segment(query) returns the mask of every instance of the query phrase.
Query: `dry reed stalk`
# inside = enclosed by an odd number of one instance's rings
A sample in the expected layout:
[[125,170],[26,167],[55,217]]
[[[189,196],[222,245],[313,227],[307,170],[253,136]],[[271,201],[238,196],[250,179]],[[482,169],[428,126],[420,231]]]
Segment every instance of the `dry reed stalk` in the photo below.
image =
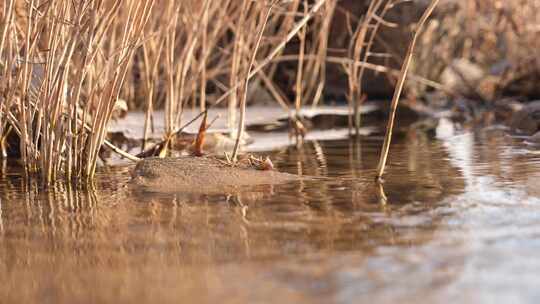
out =
[[[296,144],[297,146],[301,144],[303,140],[304,132],[303,134],[304,128],[301,122],[300,112],[302,106],[304,89],[303,80],[304,64],[304,60],[306,45],[306,27],[304,27],[299,31],[298,36],[300,43],[298,61],[297,71],[296,75],[295,94],[296,92],[295,101],[295,112],[293,116],[292,113],[289,113],[289,117],[291,118],[292,131],[294,132]],[[307,13],[308,5],[307,1],[303,0],[304,15],[308,14]]]
[[[116,2],[111,5],[98,1],[75,3],[70,1],[55,0],[42,3],[31,1],[27,3],[26,29],[22,35],[25,41],[20,48],[16,35],[7,38],[8,27],[15,28],[16,20],[9,21],[2,28],[1,60],[6,55],[9,67],[2,82],[7,92],[1,111],[20,138],[21,158],[28,173],[40,172],[44,184],[49,184],[63,175],[66,179],[93,178],[99,150],[104,142],[108,122],[130,65],[130,60],[141,39],[145,23],[152,8],[153,1],[132,1],[126,4],[127,14],[122,31],[115,32],[113,23],[121,10],[122,2]],[[21,50],[21,57],[11,50]],[[110,35],[114,36],[109,42],[104,38]]]
[[412,58],[417,40],[427,20],[430,16],[440,0],[432,0],[428,7],[427,7],[413,31],[411,40],[401,69],[401,73],[397,83],[392,101],[384,142],[381,149],[381,152],[377,170],[376,180],[381,183],[388,156],[396,113],[398,104]]
[[[325,64],[332,61],[327,57],[328,31],[337,0],[316,0],[308,6],[309,1],[293,0],[286,4],[290,11],[277,8],[270,12],[277,0],[268,8],[262,1],[175,1],[171,0],[156,2],[157,10],[166,14],[150,14],[154,1],[137,2],[133,0],[112,2],[100,0],[76,3],[63,0],[53,0],[43,3],[37,0],[29,0],[25,28],[13,34],[16,22],[10,20],[15,0],[6,0],[0,33],[0,61],[4,60],[14,71],[0,71],[9,77],[0,80],[0,88],[7,88],[7,98],[0,108],[0,129],[4,120],[21,138],[21,151],[29,172],[39,170],[47,182],[56,179],[61,172],[72,178],[93,176],[99,150],[103,145],[112,146],[105,139],[107,128],[116,99],[120,96],[139,96],[146,104],[144,138],[148,137],[154,108],[164,104],[166,109],[166,139],[170,139],[180,128],[183,109],[190,99],[204,110],[229,99],[230,121],[234,121],[236,102],[240,100],[240,117],[237,141],[242,139],[249,80],[256,75],[284,109],[289,109],[289,101],[272,80],[285,45],[296,36],[302,37],[298,60],[295,107],[310,97],[315,105],[321,97],[324,86]],[[371,68],[360,63],[360,59],[346,62],[355,68]],[[263,27],[255,36],[246,29]],[[142,61],[132,64],[131,60],[135,55]],[[313,38],[313,43],[306,43],[307,37]],[[143,39],[144,32],[152,33]],[[138,78],[142,85],[137,85]]]
[[[296,116],[298,116],[302,105],[303,89],[304,87],[302,83],[303,78],[304,62],[304,58],[306,46],[306,27],[303,27],[298,34],[298,38],[300,42],[297,71],[296,75],[295,94],[296,92],[295,103]],[[303,1],[304,14],[306,14],[308,5],[307,1]]]
[[315,28],[313,38],[316,42],[316,50],[313,52],[316,58],[315,62],[310,67],[307,72],[309,76],[306,86],[306,96],[311,97],[312,95],[312,106],[316,108],[323,95],[323,91],[326,80],[326,61],[330,31],[331,26],[337,4],[337,0],[330,0],[325,3],[325,6],[323,16],[320,22],[319,28]]
[[1,12],[0,31],[0,158],[3,158],[7,156],[7,148],[6,144],[8,132],[8,124],[6,116],[6,112],[9,107],[8,101],[6,100],[7,94],[6,90],[9,85],[8,82],[10,78],[9,76],[10,70],[7,61],[3,56],[10,57],[10,53],[8,50],[4,51],[4,47],[6,43],[6,40],[10,40],[11,34],[16,31],[11,30],[13,19],[13,11],[14,0],[9,1],[5,1],[4,8]]
[[[257,65],[253,68],[247,76],[248,80],[259,73],[263,69],[269,65],[282,51],[288,42],[295,37],[302,27],[303,27],[308,23],[324,4],[327,0],[319,0],[315,3],[314,3],[309,11],[302,19],[298,21],[281,41],[276,45],[272,49],[266,57]],[[229,96],[233,91],[238,89],[242,84],[242,82],[238,82],[230,87],[228,91],[224,92],[211,106],[215,106],[219,104]]]
[[[395,27],[398,25],[385,21],[384,19],[388,11],[397,3],[392,0],[389,0],[382,8],[381,12],[377,13],[377,11],[382,4],[382,1],[376,3],[373,11],[368,13],[367,19],[371,19],[375,20],[375,24],[368,24],[369,34],[367,34],[368,38],[364,37],[365,42],[362,60],[356,60],[354,61],[368,62],[372,55],[371,50],[378,31],[381,25],[385,25],[387,27]],[[361,124],[361,113],[360,108],[365,99],[362,92],[362,86],[364,73],[366,69],[365,65],[360,66],[359,71],[353,63],[352,67],[352,71],[356,76],[358,85],[353,89],[357,90],[350,95],[354,96],[355,106],[354,114],[355,118],[355,134],[358,135]]]
[[[207,100],[207,83],[214,80],[220,73],[224,73],[222,58],[216,55],[216,50],[219,42],[226,33],[225,29],[222,25],[229,10],[235,10],[231,0],[224,1],[220,3],[208,0],[201,3],[193,1],[182,2],[174,1],[168,1],[161,4],[170,13],[175,15],[170,17],[174,22],[168,25],[164,25],[161,17],[156,15],[150,26],[158,33],[164,33],[162,40],[164,45],[166,64],[162,64],[161,68],[166,76],[161,82],[166,84],[165,105],[165,122],[166,130],[164,136],[167,143],[171,140],[181,124],[181,117],[185,104],[191,99],[193,107],[196,103],[205,111]],[[155,59],[149,58],[148,62],[159,62],[161,52],[154,46],[151,54]],[[168,143],[162,146],[167,149],[169,145]],[[147,122],[149,121],[147,112]]]
[[[209,1],[208,7],[203,9],[200,19],[202,23],[192,31],[201,33],[200,28],[202,27],[206,31],[202,31],[200,40],[206,40],[201,43],[201,49],[198,58],[193,62],[198,64],[196,68],[199,77],[205,80],[199,79],[203,89],[199,89],[199,99],[200,109],[205,110],[208,102],[207,82],[214,83],[216,78],[220,76],[228,74],[228,63],[227,56],[222,56],[230,51],[225,47],[221,47],[220,43],[227,35],[225,23],[229,10],[234,9],[232,0],[220,1],[222,2]],[[206,13],[209,17],[203,17]]]
[[[230,103],[229,111],[235,108],[234,103],[237,98],[232,97],[240,88],[243,93],[245,88],[243,79],[250,79],[256,75],[263,75],[262,70],[270,64],[276,56],[282,52],[285,46],[315,15],[328,0],[319,0],[313,4],[308,13],[301,18],[297,23],[291,23],[295,19],[287,14],[284,23],[290,23],[290,30],[284,32],[285,25],[280,27],[277,36],[281,33],[283,33],[284,38],[279,38],[280,42],[276,45],[264,45],[257,35],[244,35],[238,32],[238,19],[224,23],[228,26],[222,26],[221,21],[223,19],[227,20],[226,16],[241,16],[242,2],[229,0],[225,3],[229,6],[220,4],[214,5],[215,2],[212,2],[213,7],[221,8],[226,7],[225,11],[230,9],[232,11],[220,14],[224,18],[208,18],[217,21],[211,35],[209,35],[209,41],[213,41],[214,49],[217,44],[216,41],[222,39],[226,39],[224,29],[231,29],[235,35],[235,44],[238,43],[237,50],[234,49],[234,44],[229,48],[219,48],[220,52],[218,52],[214,59],[209,59],[208,63],[212,65],[215,61],[214,69],[207,71],[207,78],[212,79],[221,75],[230,74],[231,78],[238,77],[236,81],[230,81],[230,87],[226,89],[223,85],[219,85],[223,92],[216,100],[207,106],[206,110],[219,104],[224,100],[228,99]],[[184,92],[179,94],[182,96],[187,96],[191,95],[193,100],[195,97],[196,87],[196,83],[200,73],[200,69],[196,69],[197,64],[193,58],[191,65],[184,64],[180,74],[187,76],[187,71],[191,69],[190,79],[186,78],[184,85],[180,85],[180,92],[186,88],[190,88]],[[262,17],[265,15],[264,10],[264,6],[259,3],[251,3],[247,2],[252,8],[252,13],[246,13],[244,24],[250,24],[248,28],[254,28],[258,22],[257,12]],[[251,52],[245,52],[246,49],[252,50],[257,47],[259,53],[263,53],[266,55],[260,63],[256,61]],[[277,98],[279,92],[276,86],[270,90],[282,107],[288,108],[284,101],[284,98]],[[166,136],[166,140],[194,121],[193,120],[176,129],[171,134]],[[224,63],[228,62],[232,65],[236,60],[237,64],[233,69],[226,69],[224,74]],[[261,78],[267,87],[272,87],[270,76],[266,76],[266,79]],[[153,146],[139,155],[147,155],[150,151],[155,150]],[[194,22],[193,30],[201,28],[198,23]],[[193,53],[195,48],[194,44],[187,48],[192,50],[187,53]],[[222,55],[232,58],[230,61],[222,57]],[[205,111],[202,111],[196,118],[201,117]],[[248,71],[248,66],[253,66],[252,71]],[[209,11],[223,11],[214,8]],[[292,5],[300,0],[294,0],[291,5]],[[274,23],[271,28],[278,28]],[[233,70],[240,71],[234,74]],[[240,77],[237,75],[247,75]],[[158,146],[163,146],[161,142]],[[176,112],[180,115],[181,111]],[[207,49],[213,49],[211,46]],[[222,29],[221,33],[218,29]]]
[[116,101],[129,66],[129,62],[133,57],[136,47],[142,38],[142,34],[146,23],[148,21],[154,1],[148,0],[146,1],[132,2],[129,6],[128,21],[124,28],[124,32],[120,41],[120,51],[113,62],[114,70],[112,70],[113,74],[112,82],[105,86],[104,90],[105,94],[99,97],[97,113],[94,120],[92,136],[90,138],[91,143],[87,153],[88,159],[86,162],[86,171],[84,176],[91,178],[94,176],[97,162],[97,155],[100,148],[105,139],[107,129],[107,125],[111,118],[113,108]]
[[207,74],[207,62],[209,51],[208,43],[208,39],[209,5],[211,0],[206,0],[204,5],[202,17],[201,38],[201,44],[200,67],[201,71],[200,88],[200,111],[205,111],[206,107],[206,96]]
[[[275,84],[265,72],[264,70],[260,70],[257,74],[261,80],[263,84],[268,90],[269,92],[278,104],[286,113],[290,113],[291,110],[289,105],[291,104],[284,92],[282,92],[280,88]],[[259,64],[256,59],[254,63],[257,67]],[[246,45],[243,46],[246,52],[248,51]],[[232,95],[235,93],[231,93],[231,97]]]
[[[374,20],[378,10],[384,1],[380,0],[374,0],[370,2],[366,15],[365,15],[363,20],[359,21],[355,30],[352,36],[353,38],[349,47],[349,56],[354,61],[361,61],[362,54],[369,52],[366,50],[368,31],[370,30],[372,20]],[[360,68],[353,64],[351,64],[346,67],[346,72],[348,77],[349,91],[348,96],[347,94],[350,110],[349,127],[351,130],[354,125],[357,135],[359,133],[360,121],[360,115],[359,106],[360,108],[362,82]],[[372,36],[376,35],[374,32]]]
[[277,4],[279,0],[273,0],[268,8],[268,9],[260,26],[257,36],[257,41],[254,49],[252,53],[245,79],[243,80],[242,94],[240,102],[240,114],[237,135],[231,158],[233,162],[236,162],[238,154],[240,142],[243,137],[245,126],[245,121],[246,103],[248,91],[248,86],[250,77],[255,61],[258,49],[261,43],[262,38],[273,7]]
[[[328,63],[344,66],[349,65],[354,65],[365,68],[365,69],[380,73],[386,73],[398,78],[400,74],[400,70],[395,69],[367,62],[357,61],[344,57],[326,56],[325,61]],[[423,85],[446,93],[451,96],[457,96],[457,93],[446,87],[442,84],[418,75],[408,72],[408,79]],[[275,58],[274,62],[277,63],[287,61],[298,61],[298,55],[284,55],[279,57]],[[314,61],[318,59],[315,55],[306,55],[303,60],[310,61]]]
[[[245,44],[243,43],[244,37],[244,31],[246,19],[246,13],[248,6],[248,0],[242,0],[241,3],[240,14],[239,19],[235,22],[234,29],[235,36],[233,50],[231,68],[229,80],[231,87],[238,82],[238,76],[240,73],[241,58]],[[238,102],[238,91],[234,90],[229,96],[228,107],[228,126],[231,131],[231,138],[236,128],[236,110]]]
[[[178,108],[177,103],[175,81],[174,83],[175,69],[175,56],[176,52],[175,48],[176,44],[176,30],[172,30],[164,33],[164,37],[166,70],[166,84],[167,88],[166,91],[165,114],[165,130],[166,134],[171,134],[176,127],[175,114]],[[169,11],[168,19],[172,21],[172,28],[176,29],[178,22],[179,15],[177,12],[177,8],[171,0],[167,9],[168,13]]]
[[[272,58],[281,53],[286,43],[296,35],[321,7],[326,2],[320,0],[312,6],[307,16],[301,16],[300,25],[294,23],[295,14],[286,13],[282,17],[272,16],[267,23],[265,36],[267,40],[258,41],[257,37],[244,29],[255,28],[265,14],[266,8],[263,2],[237,1],[230,0],[223,3],[210,2],[208,10],[208,19],[214,21],[207,24],[207,42],[206,51],[201,51],[202,43],[190,43],[189,36],[191,32],[197,32],[196,37],[204,37],[201,33],[202,23],[206,18],[202,17],[200,7],[205,4],[189,6],[190,1],[183,3],[179,19],[184,24],[191,19],[195,19],[192,26],[178,26],[179,50],[184,53],[192,53],[189,64],[182,64],[181,72],[176,75],[187,75],[183,79],[182,84],[177,87],[181,104],[191,96],[192,100],[197,99],[200,105],[202,93],[200,87],[203,69],[207,79],[204,83],[211,81],[217,89],[223,92],[218,99],[210,104],[208,108],[228,98],[229,102],[229,124],[232,130],[237,98],[233,95],[240,96],[244,88],[242,79],[245,79],[251,59],[252,50],[257,46],[257,53],[265,56],[266,60],[259,69],[258,61],[254,61],[254,72],[248,74],[249,79],[258,74],[262,81],[283,108],[288,108],[282,93],[272,82],[270,76],[262,71],[262,67],[272,63]],[[230,87],[228,89],[217,77],[228,75]],[[168,128],[166,139],[177,133],[178,128]],[[228,28],[234,36],[234,43],[230,43],[231,39],[227,35]],[[276,48],[273,43],[277,39],[281,40]],[[183,111],[176,111],[178,118]],[[284,41],[279,35],[286,36]],[[193,14],[201,18],[192,18]],[[158,21],[157,32],[164,30],[159,29]],[[191,15],[183,12],[191,11]],[[294,0],[291,5],[300,0]],[[163,67],[164,71],[169,68]],[[209,97],[205,90],[205,95]]]
[[[235,34],[232,63],[229,80],[231,86],[240,83],[239,79],[243,79],[248,67],[252,50],[257,41],[255,35],[250,35],[250,31],[245,31],[246,28],[254,28],[258,22],[256,11],[260,11],[259,15],[263,18],[265,6],[261,5],[254,6],[253,4],[248,7],[249,1],[237,1],[243,4],[240,12],[240,16],[230,27]],[[294,14],[284,13],[277,13],[280,7],[275,7],[274,12],[267,22],[265,33],[265,39],[266,43],[259,44],[258,53],[266,55],[272,50],[272,43],[267,43],[273,41],[280,36],[286,34],[288,29],[294,24]],[[270,76],[275,70],[275,66],[270,68],[268,72],[261,71],[257,73],[259,79],[282,108],[288,111],[289,107],[285,96],[280,90],[272,81]],[[228,122],[232,137],[236,130],[236,110],[238,97],[241,93],[234,89],[229,96],[229,111]],[[289,6],[293,11],[298,8],[299,0],[289,1]],[[248,88],[255,88],[258,84],[254,84]],[[247,15],[247,11],[252,12]],[[272,37],[270,33],[275,33]],[[259,64],[256,60],[255,65]]]
[[[144,93],[146,102],[144,126],[143,129],[143,139],[141,151],[145,150],[147,141],[148,141],[150,131],[153,130],[153,116],[155,92],[156,84],[157,84],[159,61],[159,55],[149,53],[157,49],[157,54],[161,54],[163,47],[163,43],[152,40],[142,46],[143,50],[143,60],[141,64],[143,72],[141,76],[145,85],[145,91]],[[157,46],[149,47],[149,43],[160,44]]]
[[[257,74],[257,75],[261,80],[263,84],[268,90],[269,92],[281,108],[287,113],[291,113],[291,109],[290,107],[291,101],[287,97],[283,91],[275,84],[265,72],[262,68]],[[254,66],[259,67],[259,63],[255,59]],[[248,51],[246,45],[243,46],[246,52]],[[299,56],[295,56],[296,59]],[[231,95],[233,94],[235,93],[231,93]]]
[[[283,1],[283,4],[288,4],[288,6],[282,8],[282,13],[276,13],[274,17],[271,20],[269,27],[272,26],[274,27],[275,36],[278,40],[281,37],[286,36],[293,28],[295,24],[295,14],[299,9],[301,0],[292,0],[288,1]],[[271,80],[275,76],[278,66],[277,64],[271,64],[266,74]],[[272,45],[269,45],[266,50],[260,53],[266,53],[272,50]],[[276,56],[276,57],[281,55],[284,49],[281,49]],[[275,9],[276,12],[279,8],[279,7]]]
[[278,86],[275,85],[265,73],[261,70],[258,74],[266,88],[267,88],[278,104],[279,105],[288,113],[290,113],[290,108],[289,106],[290,102],[287,98],[285,94],[280,90]]

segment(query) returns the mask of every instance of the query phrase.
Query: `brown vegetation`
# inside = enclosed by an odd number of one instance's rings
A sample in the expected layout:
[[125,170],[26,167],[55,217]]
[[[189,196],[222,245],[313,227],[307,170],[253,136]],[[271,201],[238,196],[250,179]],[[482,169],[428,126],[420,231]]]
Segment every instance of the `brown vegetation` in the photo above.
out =
[[[468,1],[446,0],[441,2],[432,19],[427,23],[425,34],[419,42],[417,56],[412,69],[412,73],[424,76],[429,79],[440,80],[443,72],[457,59],[463,59],[476,65],[484,73],[481,81],[469,83],[468,91],[476,98],[482,98],[489,101],[504,96],[520,96],[530,98],[540,98],[540,89],[537,84],[540,80],[540,58],[537,53],[540,48],[539,34],[540,30],[540,1],[534,0],[507,1],[481,0]],[[426,88],[411,82],[411,88],[415,86],[419,94]]]
[[[92,0],[79,2],[60,0],[4,0],[0,7],[0,148],[5,152],[8,135],[17,134],[22,161],[28,173],[39,173],[46,184],[58,178],[91,178],[94,174],[100,150],[104,144],[114,148],[105,138],[115,105],[119,98],[126,100],[130,108],[142,108],[146,112],[144,139],[148,137],[153,124],[155,108],[163,108],[166,129],[162,146],[164,151],[186,123],[181,120],[184,107],[198,108],[202,111],[226,101],[229,109],[228,118],[232,136],[241,139],[245,106],[256,91],[265,90],[290,114],[297,133],[303,135],[302,119],[291,110],[307,104],[317,105],[324,99],[326,86],[334,80],[328,78],[330,65],[341,69],[348,84],[348,99],[355,118],[350,125],[360,126],[359,107],[369,89],[364,86],[367,71],[386,72],[391,83],[400,75],[395,65],[403,63],[403,51],[392,49],[393,41],[384,41],[389,29],[410,33],[409,24],[403,26],[392,14],[396,8],[413,5],[423,12],[427,3],[396,0],[362,0],[358,11],[346,10],[349,1],[326,0],[254,1],[243,0],[127,1]],[[530,86],[530,79],[538,76],[538,58],[529,50],[538,49],[537,28],[526,21],[537,20],[540,9],[539,1],[527,1],[527,10],[520,9],[524,3],[481,0],[469,2],[447,0],[434,14],[438,17],[426,24],[426,35],[418,42],[419,60],[413,61],[411,67],[413,81],[406,85],[409,92],[420,94],[428,86],[445,89],[429,79],[439,80],[442,72],[455,58],[465,58],[487,69],[499,65],[506,67],[497,76],[494,87],[501,93],[519,91],[533,96],[539,86]],[[340,20],[345,15],[345,44],[337,51],[331,43],[336,30],[338,12]],[[410,41],[408,33],[399,42]],[[458,24],[467,24],[463,31]],[[418,21],[419,14],[410,20]]]
[[[6,132],[15,132],[20,140],[21,157],[28,173],[40,173],[44,181],[48,183],[62,175],[69,179],[76,177],[92,177],[95,171],[99,149],[102,145],[116,100],[121,97],[127,100],[132,107],[143,105],[147,113],[145,125],[146,135],[151,126],[153,108],[165,107],[166,139],[170,137],[180,129],[183,107],[198,105],[202,111],[210,104],[222,102],[229,94],[231,127],[235,125],[236,101],[248,91],[247,80],[257,73],[270,88],[276,68],[272,60],[282,52],[285,45],[312,19],[326,19],[327,13],[317,14],[328,1],[320,0],[312,5],[299,1],[269,3],[262,1],[121,1],[89,1],[78,3],[60,0],[23,2],[8,0],[3,3],[0,48],[2,98],[0,112],[0,132],[4,140]],[[251,29],[261,28],[261,35],[254,34]],[[272,14],[268,6],[278,4]]]

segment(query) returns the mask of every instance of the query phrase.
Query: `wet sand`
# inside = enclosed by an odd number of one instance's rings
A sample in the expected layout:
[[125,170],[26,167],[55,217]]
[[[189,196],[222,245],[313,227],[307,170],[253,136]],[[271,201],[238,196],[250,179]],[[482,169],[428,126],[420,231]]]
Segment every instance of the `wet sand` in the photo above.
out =
[[267,185],[280,184],[300,179],[300,177],[292,174],[279,172],[275,170],[259,170],[241,162],[237,166],[232,166],[218,159],[211,157],[190,157],[189,156],[174,158],[151,158],[140,161],[133,170],[132,177],[131,186],[152,192],[157,192],[172,193],[177,192],[200,193],[214,193],[225,192],[248,186]]

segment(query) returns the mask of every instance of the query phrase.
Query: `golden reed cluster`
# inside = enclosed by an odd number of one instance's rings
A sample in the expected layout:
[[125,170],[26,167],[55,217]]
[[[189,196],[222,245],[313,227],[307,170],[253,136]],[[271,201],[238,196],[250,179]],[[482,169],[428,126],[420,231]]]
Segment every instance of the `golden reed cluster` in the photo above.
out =
[[[400,53],[379,49],[385,45],[377,36],[384,29],[404,26],[387,20],[395,7],[411,4],[407,0],[364,0],[364,9],[351,13],[340,5],[348,1],[326,0],[181,0],[125,0],[121,1],[103,0],[70,1],[66,0],[5,0],[0,3],[0,150],[5,151],[7,138],[16,135],[22,162],[29,175],[40,176],[44,184],[59,179],[91,179],[95,173],[100,150],[104,144],[114,148],[105,138],[117,99],[125,99],[130,107],[142,109],[146,112],[144,139],[149,136],[155,109],[164,109],[165,140],[183,127],[182,114],[185,107],[199,108],[202,112],[219,103],[227,103],[229,126],[241,138],[248,95],[262,87],[284,110],[292,112],[306,104],[318,105],[323,98],[329,64],[339,66],[348,82],[347,96],[351,111],[350,126],[360,126],[359,108],[364,98],[363,80],[367,70],[388,73],[401,93],[407,69],[394,68],[403,64],[409,66],[411,54],[405,50]],[[539,1],[515,1],[527,4],[527,11],[504,1],[479,0],[466,2],[447,0],[433,13],[438,17],[425,22],[425,35],[419,40],[416,55],[422,59],[412,63],[410,69],[415,84],[443,89],[438,83],[419,76],[437,80],[440,72],[439,64],[447,65],[452,57],[467,57],[486,64],[498,63],[492,52],[476,53],[472,50],[489,48],[503,36],[509,43],[504,49],[505,63],[516,67],[501,76],[499,83],[509,84],[525,75],[539,71],[537,56],[523,54],[526,45],[538,45],[537,28],[519,18],[531,18],[540,11]],[[333,23],[338,13],[345,17],[346,42],[342,50],[331,50],[330,45]],[[301,135],[301,119],[291,114],[292,124]],[[285,92],[278,82],[285,75],[292,90]],[[393,63],[385,66],[374,64],[376,58],[390,58]],[[454,20],[469,21],[470,26],[461,32]],[[281,74],[280,67],[287,63],[295,69],[293,73]],[[427,1],[419,12],[418,20],[427,7],[430,14],[433,7]],[[449,51],[431,55],[433,48],[445,47]],[[430,58],[442,57],[440,61],[430,63]],[[451,47],[462,41],[460,50]],[[416,33],[414,24],[406,31]]]

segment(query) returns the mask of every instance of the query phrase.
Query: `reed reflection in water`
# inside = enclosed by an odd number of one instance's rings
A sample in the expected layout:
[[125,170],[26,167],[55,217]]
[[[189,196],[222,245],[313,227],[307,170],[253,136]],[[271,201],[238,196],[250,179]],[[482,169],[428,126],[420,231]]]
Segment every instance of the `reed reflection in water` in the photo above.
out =
[[[400,301],[426,303],[450,299],[461,302],[518,297],[532,299],[534,294],[506,281],[517,264],[522,275],[534,278],[540,265],[530,258],[540,226],[535,221],[540,213],[538,183],[540,164],[538,158],[513,139],[496,132],[480,132],[434,140],[420,132],[411,132],[393,144],[384,190],[372,183],[381,140],[377,138],[354,140],[307,142],[299,149],[289,148],[271,153],[272,161],[282,170],[317,178],[276,186],[262,186],[216,195],[204,195],[185,193],[161,194],[127,187],[130,167],[117,167],[101,173],[94,188],[82,190],[60,184],[47,192],[26,181],[12,168],[5,168],[0,179],[0,271],[4,283],[0,285],[0,302],[71,303],[75,302],[172,303],[176,301],[237,303],[263,301],[326,303],[370,300],[385,303]],[[511,262],[515,254],[528,264]],[[491,269],[489,280],[479,274]],[[495,287],[499,283],[518,291]]]

